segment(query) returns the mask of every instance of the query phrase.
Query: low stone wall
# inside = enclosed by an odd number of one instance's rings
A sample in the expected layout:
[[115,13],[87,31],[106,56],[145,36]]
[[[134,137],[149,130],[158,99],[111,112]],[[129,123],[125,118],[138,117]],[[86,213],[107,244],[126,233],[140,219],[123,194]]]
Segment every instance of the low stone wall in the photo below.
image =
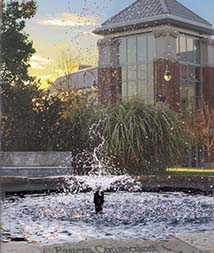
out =
[[68,175],[72,173],[71,162],[72,154],[69,152],[0,152],[0,176],[26,177],[44,177],[64,175]]
[[163,176],[138,176],[134,179],[142,183],[142,187],[148,191],[176,191],[195,192],[202,192],[207,193],[214,194],[214,177],[212,176],[189,176],[173,175],[175,176],[170,175],[168,175]]
[[57,167],[61,166],[65,167],[67,162],[67,166],[70,166],[69,162],[69,158],[73,155],[69,152],[1,152],[0,155],[0,167]]

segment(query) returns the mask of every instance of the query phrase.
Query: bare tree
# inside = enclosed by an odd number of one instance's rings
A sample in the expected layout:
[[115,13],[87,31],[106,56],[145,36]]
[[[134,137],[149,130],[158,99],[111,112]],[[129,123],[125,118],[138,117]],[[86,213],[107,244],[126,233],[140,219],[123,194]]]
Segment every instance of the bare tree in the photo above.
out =
[[204,103],[203,108],[198,110],[194,113],[191,116],[186,122],[191,134],[192,140],[192,145],[195,146],[201,146],[207,152],[208,162],[210,167],[211,165],[211,161],[214,157],[214,111],[211,106],[207,103]]
[[76,57],[74,57],[72,53],[70,51],[66,51],[64,50],[60,52],[59,63],[58,67],[60,71],[63,75],[61,78],[62,85],[65,90],[70,90],[71,86],[70,81],[70,77],[71,73],[75,71],[78,68],[79,64],[79,63]]

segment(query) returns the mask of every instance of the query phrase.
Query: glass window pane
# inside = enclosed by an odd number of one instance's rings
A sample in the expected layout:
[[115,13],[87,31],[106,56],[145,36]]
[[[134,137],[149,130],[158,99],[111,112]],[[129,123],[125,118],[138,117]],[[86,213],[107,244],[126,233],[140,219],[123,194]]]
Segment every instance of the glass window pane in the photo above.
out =
[[136,81],[129,81],[128,84],[128,97],[133,97],[137,96],[137,88]]
[[202,97],[196,97],[195,105],[197,109],[201,109],[203,105],[203,101]]
[[153,75],[154,77],[153,68],[153,63],[149,64],[148,65],[148,80],[153,82]]
[[131,37],[133,38],[129,38],[127,39],[128,47],[128,63],[131,64],[136,64],[136,60],[137,62],[136,57],[136,37]]
[[189,97],[189,102],[188,100],[189,104],[189,112],[193,112],[195,108],[195,97]]
[[154,104],[155,101],[154,96],[150,95],[149,94],[147,101],[147,103],[151,105]]
[[122,73],[121,75],[122,77],[122,82],[126,82],[127,78],[127,68],[126,67],[122,67],[121,69]]
[[122,97],[127,97],[128,96],[127,91],[127,83],[126,82],[122,82]]
[[131,80],[136,81],[137,80],[137,76],[135,75],[137,75],[136,70],[136,65],[132,66],[128,66],[128,80],[130,81]]
[[181,84],[180,93],[181,91],[181,103],[182,111],[185,112],[187,111],[188,107],[188,90],[186,81],[182,81]]
[[186,79],[187,77],[187,66],[185,65],[180,65],[180,75],[182,79]]
[[117,67],[120,63],[120,47],[121,46],[117,45],[113,48],[113,53],[115,54],[116,62]]
[[182,81],[181,84],[181,98],[187,98],[188,94],[188,90],[187,86],[186,81]]
[[154,103],[154,85],[153,70],[153,64],[149,64],[148,67],[148,102],[150,103]]
[[148,60],[151,61],[154,59],[155,55],[155,40],[153,35],[148,35],[148,42],[147,46],[148,50]]
[[194,81],[190,81],[188,84],[188,96],[190,97],[194,97],[195,95],[195,85]]
[[125,65],[127,63],[126,54],[126,39],[122,39],[122,40],[119,47],[119,61],[120,65]]
[[199,67],[195,67],[195,79],[198,81],[202,80],[201,79],[201,68]]
[[179,37],[177,37],[176,42],[176,54],[178,58],[179,61],[180,59],[180,41]]
[[198,109],[202,107],[202,103],[201,88],[201,84],[200,82],[196,82],[195,85],[195,94],[196,104],[196,108],[198,108]]
[[138,62],[146,62],[147,60],[147,51],[146,36],[142,37],[143,36],[137,38],[138,42],[138,50],[137,48],[138,52],[137,50],[138,58]]
[[195,67],[191,65],[189,65],[186,67],[187,73],[187,74],[186,78],[189,79],[195,79]]
[[193,63],[194,61],[194,54],[193,43],[193,39],[188,37],[187,37],[187,61]]
[[141,80],[148,82],[147,81],[147,64],[142,64],[138,66],[138,79]]
[[147,97],[148,90],[147,89],[147,82],[142,81],[144,80],[139,80],[138,85],[138,96],[142,97],[146,99]]
[[196,95],[195,93],[196,97],[200,97],[201,95],[201,83],[200,82],[196,82],[195,85],[196,86],[195,91]]
[[118,99],[120,99],[122,95],[122,87],[121,80],[117,80],[116,83],[116,95]]
[[200,41],[198,40],[194,40],[194,61],[196,64],[200,64],[201,60],[201,56]]
[[180,36],[180,57],[181,61],[186,61],[186,53],[187,52],[186,45],[186,37],[182,36]]
[[145,64],[143,64],[138,66],[138,95],[143,97],[146,98],[147,96],[147,65]]

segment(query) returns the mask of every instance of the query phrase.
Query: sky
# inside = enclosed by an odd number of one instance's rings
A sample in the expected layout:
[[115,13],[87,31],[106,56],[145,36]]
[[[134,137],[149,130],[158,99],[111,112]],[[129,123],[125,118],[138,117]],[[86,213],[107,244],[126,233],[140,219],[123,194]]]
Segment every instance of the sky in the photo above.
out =
[[[42,80],[42,87],[47,87],[47,80],[53,81],[58,77],[64,75],[64,69],[61,64],[68,58],[72,60],[75,64],[73,65],[84,64],[96,66],[98,59],[97,40],[103,37],[95,35],[92,32],[95,28],[100,26],[103,22],[135,1],[133,0],[37,0],[37,4],[38,8],[37,13],[34,18],[30,19],[27,23],[25,31],[29,34],[30,40],[33,40],[33,45],[36,50],[36,55],[35,53],[31,59],[31,63],[30,74],[35,75]],[[211,23],[214,24],[214,16],[213,12],[214,8],[214,0],[180,0],[178,1]]]

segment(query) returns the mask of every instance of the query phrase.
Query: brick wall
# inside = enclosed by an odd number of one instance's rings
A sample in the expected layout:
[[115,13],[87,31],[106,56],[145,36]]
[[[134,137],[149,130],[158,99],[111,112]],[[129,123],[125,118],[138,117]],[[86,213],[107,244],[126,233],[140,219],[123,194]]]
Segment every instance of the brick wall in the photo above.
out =
[[207,101],[214,110],[214,67],[204,67],[203,70],[203,89],[204,99],[206,103]]
[[[172,109],[178,112],[180,111],[180,75],[179,64],[178,62],[174,60],[164,59],[156,59],[154,62],[154,72],[155,90],[155,94],[161,95],[161,96],[166,98],[165,104],[166,102],[170,107]],[[172,78],[171,80],[167,82],[164,78],[164,75],[167,67],[168,65],[168,70],[171,72]]]
[[118,82],[121,80],[121,68],[107,67],[103,68],[99,68],[98,71],[98,95],[99,101],[104,102],[115,102],[119,99],[118,96],[120,97],[121,92],[121,88]]

